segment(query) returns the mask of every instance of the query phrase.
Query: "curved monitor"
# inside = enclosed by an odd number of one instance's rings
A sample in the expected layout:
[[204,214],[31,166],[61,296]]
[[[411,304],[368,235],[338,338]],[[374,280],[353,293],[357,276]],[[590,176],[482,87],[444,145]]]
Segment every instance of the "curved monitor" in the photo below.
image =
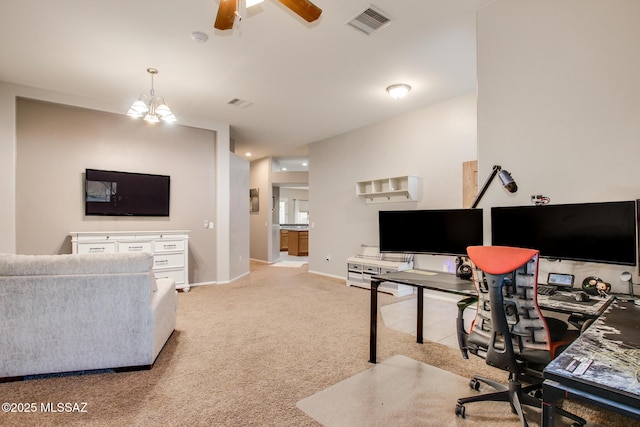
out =
[[482,209],[446,209],[442,210],[381,211],[379,213],[379,243],[381,252],[419,253],[466,256],[466,247],[473,245],[483,245],[483,224]]
[[620,202],[610,202],[552,205],[534,206],[498,207],[491,208],[492,245],[511,246],[539,249],[541,257],[548,258],[625,265],[635,265],[637,260],[636,215],[636,201],[624,201]]

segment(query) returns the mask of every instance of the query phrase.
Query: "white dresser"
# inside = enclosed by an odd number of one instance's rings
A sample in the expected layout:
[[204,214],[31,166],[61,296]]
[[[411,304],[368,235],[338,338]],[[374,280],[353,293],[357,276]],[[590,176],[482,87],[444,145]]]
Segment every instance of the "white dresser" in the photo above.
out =
[[168,231],[129,231],[107,232],[71,232],[72,253],[76,254],[97,253],[138,252],[148,252],[153,254],[154,258],[153,270],[157,278],[173,278],[177,289],[181,289],[185,292],[189,292],[188,269],[188,246],[189,230],[170,230]]

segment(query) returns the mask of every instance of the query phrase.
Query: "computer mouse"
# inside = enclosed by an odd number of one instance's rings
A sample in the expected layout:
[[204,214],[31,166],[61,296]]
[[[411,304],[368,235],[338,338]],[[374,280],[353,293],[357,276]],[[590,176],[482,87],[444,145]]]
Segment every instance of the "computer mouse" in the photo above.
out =
[[586,292],[580,291],[575,294],[575,300],[579,302],[585,302],[590,300],[590,297]]

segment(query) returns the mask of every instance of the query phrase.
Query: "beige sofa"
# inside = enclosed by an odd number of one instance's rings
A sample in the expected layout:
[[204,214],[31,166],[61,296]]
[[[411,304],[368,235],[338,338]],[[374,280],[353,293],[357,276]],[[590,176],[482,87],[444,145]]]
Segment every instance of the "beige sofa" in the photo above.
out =
[[152,271],[152,255],[144,253],[121,253],[115,254],[65,255],[18,255],[0,254],[0,378],[17,377],[40,374],[115,368],[150,368],[175,328],[177,301],[174,281],[170,279],[156,280]]

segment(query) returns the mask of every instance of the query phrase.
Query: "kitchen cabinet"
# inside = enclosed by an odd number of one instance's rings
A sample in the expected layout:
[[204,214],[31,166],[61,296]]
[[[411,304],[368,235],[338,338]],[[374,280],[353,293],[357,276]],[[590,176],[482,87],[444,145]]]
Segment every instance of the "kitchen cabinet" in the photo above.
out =
[[280,251],[288,251],[288,230],[285,230],[281,229],[280,232]]
[[308,256],[308,230],[288,230],[288,254],[294,256]]

